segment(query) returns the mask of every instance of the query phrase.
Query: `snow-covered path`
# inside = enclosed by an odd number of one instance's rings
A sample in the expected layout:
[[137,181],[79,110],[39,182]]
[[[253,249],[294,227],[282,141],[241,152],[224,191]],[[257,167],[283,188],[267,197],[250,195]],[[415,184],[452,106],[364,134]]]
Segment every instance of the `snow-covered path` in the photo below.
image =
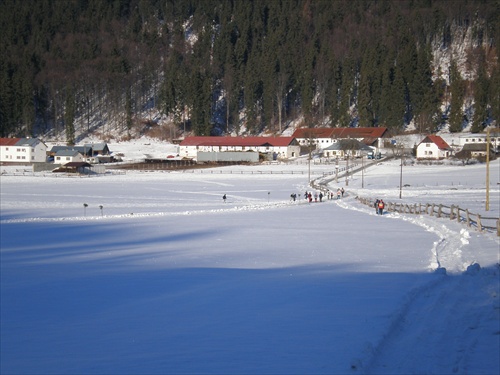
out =
[[374,374],[430,373],[438,374],[467,373],[481,374],[500,373],[500,366],[496,351],[499,347],[498,294],[498,267],[494,269],[480,269],[478,265],[470,267],[463,275],[443,276],[440,280],[411,291],[408,300],[394,317],[393,323],[385,334],[383,340],[374,350],[370,360],[363,369],[365,373]]
[[[438,240],[434,242],[429,268],[442,277],[409,291],[405,301],[392,317],[392,322],[388,327],[381,340],[374,348],[370,347],[365,357],[354,364],[352,368],[368,374],[436,373],[440,374],[463,373],[485,374],[500,373],[500,364],[496,351],[500,346],[500,299],[498,293],[500,289],[500,269],[498,263],[494,265],[488,264],[488,258],[482,257],[480,249],[485,247],[485,241],[491,241],[498,244],[498,239],[472,235],[461,225],[438,219],[420,215],[403,215],[396,213],[387,213],[384,218],[404,220],[412,222],[437,235]],[[342,200],[335,203],[347,209],[364,211],[368,214],[374,214],[370,208],[361,207],[351,200]],[[489,353],[490,361],[484,361],[485,353]],[[481,268],[479,262],[488,265],[488,268]]]

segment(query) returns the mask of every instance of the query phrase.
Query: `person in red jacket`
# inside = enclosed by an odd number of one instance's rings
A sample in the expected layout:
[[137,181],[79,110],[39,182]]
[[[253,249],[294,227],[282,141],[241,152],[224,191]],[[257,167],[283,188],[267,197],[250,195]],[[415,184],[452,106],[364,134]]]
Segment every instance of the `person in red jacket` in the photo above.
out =
[[385,207],[385,204],[383,200],[381,198],[378,204],[378,214],[383,215],[383,211]]

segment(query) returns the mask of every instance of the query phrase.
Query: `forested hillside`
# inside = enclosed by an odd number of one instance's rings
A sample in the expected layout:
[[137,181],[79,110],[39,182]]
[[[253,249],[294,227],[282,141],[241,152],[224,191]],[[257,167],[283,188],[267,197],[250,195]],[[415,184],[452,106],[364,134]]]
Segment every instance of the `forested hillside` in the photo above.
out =
[[410,124],[422,132],[433,131],[447,125],[452,132],[461,131],[466,124],[476,133],[489,124],[497,124],[500,117],[500,69],[498,59],[498,42],[500,35],[500,1],[428,0],[371,1],[367,0],[81,0],[1,0],[0,5],[0,136],[29,136],[63,134],[70,144],[80,135],[98,131],[104,134],[114,128],[126,136],[138,127],[165,127],[165,137],[174,137],[186,131],[199,135],[234,133],[258,134],[264,132],[280,134],[292,120],[306,126],[385,126],[401,132]]

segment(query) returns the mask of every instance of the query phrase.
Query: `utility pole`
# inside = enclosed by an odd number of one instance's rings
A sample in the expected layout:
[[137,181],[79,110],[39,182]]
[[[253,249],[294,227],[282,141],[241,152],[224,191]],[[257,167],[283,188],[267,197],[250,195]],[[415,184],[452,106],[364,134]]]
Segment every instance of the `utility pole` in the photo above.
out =
[[309,149],[308,166],[308,185],[310,184],[311,180],[311,145],[309,145]]
[[489,164],[490,160],[489,156],[490,152],[490,130],[488,127],[487,131],[486,144],[486,200],[485,211],[489,211],[489,187],[490,183],[489,178]]
[[361,159],[362,167],[361,171],[362,175],[362,188],[364,188],[364,156],[365,155],[361,154]]
[[349,155],[347,152],[346,167],[346,178],[345,185],[348,186],[349,169]]
[[402,197],[402,180],[403,164],[404,146],[402,146],[401,151],[401,156],[400,173],[400,184],[399,199],[403,198]]
[[335,175],[335,183],[338,183],[338,177],[339,163],[339,159],[337,154],[336,160]]

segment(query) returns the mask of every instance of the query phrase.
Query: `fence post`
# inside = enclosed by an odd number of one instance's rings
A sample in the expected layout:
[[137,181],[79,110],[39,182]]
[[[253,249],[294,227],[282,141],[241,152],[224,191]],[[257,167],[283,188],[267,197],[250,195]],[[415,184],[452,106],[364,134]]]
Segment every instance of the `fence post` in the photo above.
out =
[[454,216],[454,205],[451,205],[450,210],[450,220],[453,220]]
[[500,236],[500,219],[497,219],[496,223],[497,225],[497,236]]
[[438,210],[438,218],[441,218],[442,212],[442,206],[444,205],[440,204]]
[[466,217],[466,222],[468,227],[471,227],[470,219],[469,210],[467,209],[465,209]]
[[479,231],[482,232],[481,216],[479,214],[475,215],[477,216],[477,226]]
[[461,221],[460,212],[460,208],[461,207],[457,206],[457,222],[460,223]]

